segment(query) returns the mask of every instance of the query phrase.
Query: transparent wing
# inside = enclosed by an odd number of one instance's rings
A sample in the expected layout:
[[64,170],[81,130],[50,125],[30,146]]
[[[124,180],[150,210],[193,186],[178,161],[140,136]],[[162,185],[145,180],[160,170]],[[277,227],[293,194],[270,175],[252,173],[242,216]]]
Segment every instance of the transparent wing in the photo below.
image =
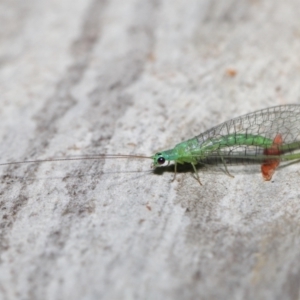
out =
[[[226,140],[231,136],[242,134],[246,137],[250,135],[259,136],[272,140],[279,134],[282,139],[282,155],[277,157],[281,160],[288,160],[286,153],[296,153],[300,151],[300,105],[285,105],[281,106],[272,107],[257,111],[232,119],[210,129],[196,137],[199,143],[199,147],[210,140],[213,144],[217,140],[221,140],[223,145],[213,151],[207,151],[204,156],[207,163],[212,162],[220,162],[220,160],[225,159],[227,163],[255,163],[263,161],[266,157],[263,147],[258,145],[243,145],[242,142],[238,142],[233,145],[231,144],[226,145]],[[297,157],[292,158],[296,159]]]

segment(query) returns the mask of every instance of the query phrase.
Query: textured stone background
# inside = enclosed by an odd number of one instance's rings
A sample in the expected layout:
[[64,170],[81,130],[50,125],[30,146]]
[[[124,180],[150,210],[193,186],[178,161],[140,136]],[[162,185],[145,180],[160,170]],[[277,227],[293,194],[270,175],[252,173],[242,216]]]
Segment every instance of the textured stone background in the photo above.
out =
[[[70,155],[106,153],[136,153],[149,155],[174,145],[230,118],[258,109],[274,105],[299,102],[300,88],[300,1],[246,0],[148,0],[76,0],[1,0],[0,5],[0,156],[2,162]],[[258,167],[230,167],[233,179],[214,169],[198,170],[204,185],[200,187],[187,169],[181,172],[173,183],[171,168],[153,174],[148,172],[151,160],[99,160],[0,167],[0,203],[1,213],[0,236],[0,299],[290,299],[298,299],[300,278],[300,218],[299,165],[295,164],[277,171],[272,182],[263,182]]]

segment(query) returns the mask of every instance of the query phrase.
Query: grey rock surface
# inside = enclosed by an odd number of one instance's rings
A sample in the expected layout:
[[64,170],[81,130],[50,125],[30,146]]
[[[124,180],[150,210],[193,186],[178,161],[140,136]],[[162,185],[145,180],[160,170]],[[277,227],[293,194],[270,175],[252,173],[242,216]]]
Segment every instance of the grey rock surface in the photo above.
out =
[[[50,0],[2,0],[0,4],[0,152],[1,162],[17,161],[102,153],[151,155],[159,150],[167,149],[223,121],[265,107],[289,103],[300,103],[300,6],[297,0],[281,1],[263,0],[244,1],[186,0],[160,1]],[[156,173],[150,172],[151,160],[108,159],[0,166],[0,204],[1,212],[0,235],[0,299],[280,299],[299,299],[300,267],[300,166],[295,164],[277,171],[271,182],[263,182],[258,166],[230,166],[230,171],[236,178],[230,178],[216,168],[198,169],[203,187],[194,179],[190,170],[180,172],[174,182],[172,169],[168,168]]]

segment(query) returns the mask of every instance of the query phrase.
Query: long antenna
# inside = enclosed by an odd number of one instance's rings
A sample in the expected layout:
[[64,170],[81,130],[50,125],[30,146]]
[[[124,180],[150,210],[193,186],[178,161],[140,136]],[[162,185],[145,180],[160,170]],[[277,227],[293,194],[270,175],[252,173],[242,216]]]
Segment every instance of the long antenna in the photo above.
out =
[[70,161],[87,160],[108,159],[124,159],[128,158],[137,159],[149,159],[153,158],[149,156],[137,155],[129,155],[109,154],[99,154],[97,155],[76,156],[75,157],[55,158],[44,159],[38,160],[34,160],[16,161],[10,162],[0,163],[0,166],[12,165],[23,164],[38,163],[51,162]]

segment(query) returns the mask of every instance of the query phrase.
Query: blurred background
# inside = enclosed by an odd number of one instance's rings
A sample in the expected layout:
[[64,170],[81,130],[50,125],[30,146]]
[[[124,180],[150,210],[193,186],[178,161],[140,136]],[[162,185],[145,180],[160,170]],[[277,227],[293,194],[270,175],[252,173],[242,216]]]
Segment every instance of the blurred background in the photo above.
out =
[[[300,7],[298,1],[244,0],[217,1],[213,0],[127,0],[63,0],[1,0],[0,5],[0,162],[31,160],[87,154],[141,154],[148,155],[173,146],[231,118],[270,106],[299,102],[300,88]],[[149,173],[151,161],[123,159],[0,166],[1,183],[0,190],[0,299],[298,299],[300,275],[299,190],[299,166],[293,165],[277,172],[272,182],[264,183],[258,170],[248,175],[241,168],[233,169],[234,180],[220,172],[198,171],[203,185],[199,186],[189,172],[181,172],[172,183],[173,173],[169,168],[157,174]]]

